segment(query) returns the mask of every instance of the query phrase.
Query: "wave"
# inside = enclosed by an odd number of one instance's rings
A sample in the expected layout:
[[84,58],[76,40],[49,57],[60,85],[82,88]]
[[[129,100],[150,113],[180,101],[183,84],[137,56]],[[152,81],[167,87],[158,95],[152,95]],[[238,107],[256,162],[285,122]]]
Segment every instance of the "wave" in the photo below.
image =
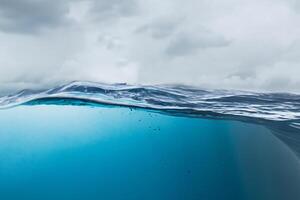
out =
[[250,122],[267,126],[279,139],[285,143],[300,157],[300,95],[287,93],[264,93],[226,90],[205,90],[190,86],[178,85],[141,86],[122,84],[104,84],[89,82],[82,82],[76,81],[65,85],[43,90],[24,90],[12,95],[0,97],[0,109],[5,109],[21,105],[38,105],[49,104],[60,105],[101,106],[105,105],[118,106],[124,106],[132,108],[140,108],[171,115],[206,118],[221,119],[226,119]]
[[44,90],[24,90],[12,95],[0,97],[0,109],[8,108],[25,104],[52,103],[64,101],[67,104],[73,101],[97,104],[107,104],[121,106],[126,106],[158,110],[182,114],[202,117],[204,116],[235,117],[240,117],[272,121],[289,121],[293,127],[299,128],[300,112],[300,95],[285,93],[260,93],[240,91],[218,90],[205,90],[190,86],[176,85],[138,86],[123,84],[112,84],[112,85],[89,82],[81,82],[77,81],[68,84]]
[[[291,122],[300,120],[300,95],[285,93],[260,93],[239,91],[219,90],[205,90],[190,86],[176,85],[142,86],[138,86],[123,84],[112,84],[112,85],[89,82],[81,82],[77,81],[68,84],[45,90],[24,90],[16,94],[0,97],[0,109],[31,103],[44,103],[52,101],[64,100],[70,102],[70,100],[79,100],[96,104],[105,104],[153,109],[158,110],[188,114],[201,117],[207,115],[230,117],[234,116],[273,121],[289,121]],[[299,123],[295,122],[292,126],[299,127]]]

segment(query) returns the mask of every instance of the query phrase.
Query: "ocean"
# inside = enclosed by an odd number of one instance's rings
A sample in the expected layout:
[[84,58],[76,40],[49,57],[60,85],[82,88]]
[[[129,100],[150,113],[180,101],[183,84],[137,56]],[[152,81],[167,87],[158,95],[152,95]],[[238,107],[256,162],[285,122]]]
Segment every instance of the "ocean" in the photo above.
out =
[[296,94],[264,93],[218,90],[204,90],[188,86],[132,86],[124,84],[109,85],[86,82],[72,82],[72,83],[45,90],[25,90],[13,95],[0,97],[0,199],[6,200],[23,199],[33,200],[37,199],[90,200],[102,199],[185,200],[221,200],[261,200],[292,200],[300,199],[300,164],[299,160],[300,146],[300,96]]

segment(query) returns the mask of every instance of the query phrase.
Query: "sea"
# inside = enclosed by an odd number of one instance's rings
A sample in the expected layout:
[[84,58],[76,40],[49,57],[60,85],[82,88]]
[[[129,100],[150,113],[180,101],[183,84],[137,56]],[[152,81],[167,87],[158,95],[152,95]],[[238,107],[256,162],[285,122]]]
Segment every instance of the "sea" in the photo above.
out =
[[300,200],[300,95],[288,93],[269,93],[223,90],[206,90],[184,85],[147,85],[107,84],[75,81],[68,84],[41,90],[24,90],[14,94],[0,97],[0,200],[173,200]]

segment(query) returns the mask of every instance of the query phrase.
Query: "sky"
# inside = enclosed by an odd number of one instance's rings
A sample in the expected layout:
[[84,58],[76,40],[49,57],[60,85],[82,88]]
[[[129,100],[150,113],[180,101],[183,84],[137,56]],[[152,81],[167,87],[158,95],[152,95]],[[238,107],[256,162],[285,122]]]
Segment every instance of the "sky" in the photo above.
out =
[[185,84],[211,89],[229,89],[263,91],[290,92],[300,92],[300,2],[295,0],[153,0],[0,0],[0,93],[9,93],[26,88],[32,89],[50,87],[76,80],[115,83],[125,82],[131,84]]

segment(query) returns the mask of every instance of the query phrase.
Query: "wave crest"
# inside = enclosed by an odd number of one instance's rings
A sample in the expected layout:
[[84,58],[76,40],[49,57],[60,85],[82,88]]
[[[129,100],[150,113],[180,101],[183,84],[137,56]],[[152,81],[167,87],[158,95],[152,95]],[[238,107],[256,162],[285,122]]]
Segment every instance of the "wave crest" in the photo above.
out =
[[209,115],[235,117],[233,116],[273,121],[296,121],[300,120],[300,95],[284,93],[262,93],[222,90],[205,90],[189,86],[175,85],[143,86],[138,86],[123,84],[112,84],[112,85],[88,82],[77,82],[79,81],[45,90],[24,90],[16,94],[7,96],[0,97],[0,108],[2,109],[24,104],[37,103],[42,104],[47,99],[57,100],[59,99],[78,100],[100,104],[105,104],[145,108],[191,115],[200,117]]

